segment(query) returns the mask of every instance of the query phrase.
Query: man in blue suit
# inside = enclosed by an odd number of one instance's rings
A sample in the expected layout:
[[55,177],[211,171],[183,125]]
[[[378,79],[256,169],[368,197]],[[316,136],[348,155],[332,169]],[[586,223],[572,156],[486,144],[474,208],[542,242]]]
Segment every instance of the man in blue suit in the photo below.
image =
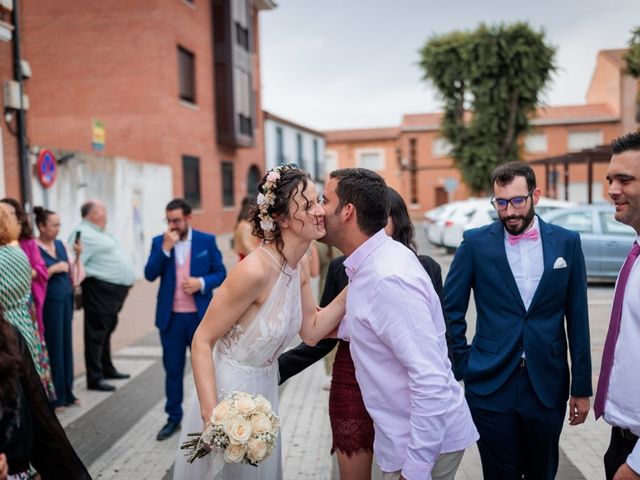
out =
[[[559,439],[569,397],[569,420],[571,425],[583,424],[589,410],[592,391],[586,272],[579,234],[546,223],[536,216],[534,209],[541,195],[532,169],[524,163],[514,162],[499,166],[492,174],[494,195],[492,201],[500,219],[490,225],[465,232],[464,239],[453,260],[445,285],[445,305],[453,347],[455,377],[464,380],[467,400],[480,436],[479,445],[484,477],[491,480],[529,479],[534,480],[554,479],[558,467]],[[471,289],[473,289],[477,314],[475,335],[470,346],[466,341],[467,311]],[[571,360],[571,376],[567,360],[567,342]]]
[[191,343],[194,333],[205,313],[212,298],[212,290],[220,285],[226,277],[226,271],[214,236],[192,229],[190,225],[191,215],[191,206],[182,199],[174,199],[166,206],[166,220],[169,230],[153,239],[150,255],[145,268],[145,278],[150,281],[161,278],[157,299],[156,324],[159,330],[163,349],[163,363],[166,374],[165,384],[166,402],[165,410],[168,415],[168,420],[157,435],[157,440],[165,440],[178,430],[182,417],[183,383],[186,349]]

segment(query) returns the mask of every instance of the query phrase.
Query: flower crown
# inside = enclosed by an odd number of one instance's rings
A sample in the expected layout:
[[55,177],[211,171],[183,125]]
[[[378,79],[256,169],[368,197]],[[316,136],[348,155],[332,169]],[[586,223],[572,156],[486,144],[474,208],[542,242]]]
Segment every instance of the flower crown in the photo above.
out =
[[260,220],[260,226],[265,235],[265,240],[269,240],[273,238],[273,233],[276,226],[275,220],[269,210],[275,203],[276,197],[275,190],[281,177],[281,174],[289,170],[297,168],[296,164],[281,165],[271,169],[267,174],[264,182],[261,188],[262,192],[258,193],[256,202],[258,210],[258,216]]

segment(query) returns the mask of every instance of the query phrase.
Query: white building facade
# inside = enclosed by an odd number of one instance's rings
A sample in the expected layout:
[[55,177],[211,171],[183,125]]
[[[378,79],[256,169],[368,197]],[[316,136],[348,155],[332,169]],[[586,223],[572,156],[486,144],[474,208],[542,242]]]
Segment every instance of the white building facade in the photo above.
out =
[[325,181],[325,176],[330,172],[325,169],[325,138],[322,133],[265,111],[263,112],[264,118],[265,146],[265,168],[268,170],[278,165],[290,163],[294,163],[304,170],[308,171],[321,191]]

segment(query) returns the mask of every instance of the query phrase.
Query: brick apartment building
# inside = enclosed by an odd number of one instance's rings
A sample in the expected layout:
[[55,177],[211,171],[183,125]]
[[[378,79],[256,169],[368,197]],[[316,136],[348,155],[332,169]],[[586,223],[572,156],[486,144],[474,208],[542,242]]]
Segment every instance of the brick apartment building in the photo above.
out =
[[[0,103],[2,110],[2,118],[0,122],[0,197],[9,196],[20,197],[20,180],[18,154],[18,142],[16,134],[15,112],[7,108],[4,102],[4,95],[0,95]],[[14,80],[13,43],[15,38],[13,20],[13,1],[0,0],[0,86],[4,94],[5,82]]]
[[[404,114],[400,125],[386,128],[325,131],[327,148],[327,168],[361,166],[379,171],[391,186],[397,189],[410,206],[412,215],[417,218],[430,209],[449,201],[468,198],[470,192],[461,181],[461,177],[449,153],[449,145],[440,135],[441,112],[424,114]],[[619,135],[638,128],[638,106],[635,101],[639,83],[624,73],[623,50],[604,50],[598,54],[595,68],[584,105],[540,107],[532,121],[533,131],[523,139],[522,148],[525,160],[537,160],[606,144]],[[592,186],[587,185],[587,169],[585,165],[574,164],[569,167],[569,183],[568,196],[571,201],[586,202],[588,189],[592,189],[594,201],[606,199],[604,180],[607,164],[594,164]],[[542,193],[552,197],[565,198],[564,181],[556,182],[556,190]],[[545,188],[545,171],[543,166],[535,166],[539,184]],[[447,192],[447,185],[458,185],[452,193]],[[565,173],[557,170],[553,174],[557,176]]]
[[[260,92],[259,12],[276,7],[272,0],[117,0],[106,2],[87,2],[83,0],[30,0],[23,4],[23,56],[28,59],[33,71],[28,88],[31,106],[28,116],[28,131],[31,149],[47,148],[68,159],[68,165],[86,156],[92,166],[87,175],[124,175],[115,167],[103,167],[124,160],[130,164],[155,165],[155,169],[137,169],[145,178],[135,180],[146,185],[161,181],[170,183],[168,196],[184,196],[196,206],[193,224],[198,228],[219,233],[229,232],[233,227],[241,199],[264,172],[264,147]],[[9,162],[5,162],[8,188],[14,176]],[[159,196],[150,200],[164,205],[165,198]],[[4,64],[0,60],[0,74],[4,75]],[[89,181],[99,184],[99,179],[91,177]],[[67,203],[59,199],[60,208]],[[59,174],[69,173],[62,167]]]

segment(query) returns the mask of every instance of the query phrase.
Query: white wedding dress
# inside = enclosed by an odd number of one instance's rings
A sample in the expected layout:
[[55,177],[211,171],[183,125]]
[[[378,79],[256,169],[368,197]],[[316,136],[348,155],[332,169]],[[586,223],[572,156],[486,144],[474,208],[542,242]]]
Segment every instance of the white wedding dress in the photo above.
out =
[[[213,348],[217,392],[219,397],[232,390],[239,390],[254,394],[261,394],[271,401],[274,412],[278,415],[278,357],[300,330],[302,318],[299,268],[295,269],[285,266],[282,270],[266,300],[252,319],[243,320],[243,324],[235,324]],[[276,447],[270,457],[256,467],[244,464],[225,464],[221,454],[215,452],[190,464],[186,462],[185,451],[178,449],[173,480],[282,480],[282,461],[280,439],[278,439]],[[188,403],[182,425],[179,446],[188,439],[186,434],[203,431],[203,427],[197,395],[195,389]],[[260,249],[280,265],[267,249]]]

